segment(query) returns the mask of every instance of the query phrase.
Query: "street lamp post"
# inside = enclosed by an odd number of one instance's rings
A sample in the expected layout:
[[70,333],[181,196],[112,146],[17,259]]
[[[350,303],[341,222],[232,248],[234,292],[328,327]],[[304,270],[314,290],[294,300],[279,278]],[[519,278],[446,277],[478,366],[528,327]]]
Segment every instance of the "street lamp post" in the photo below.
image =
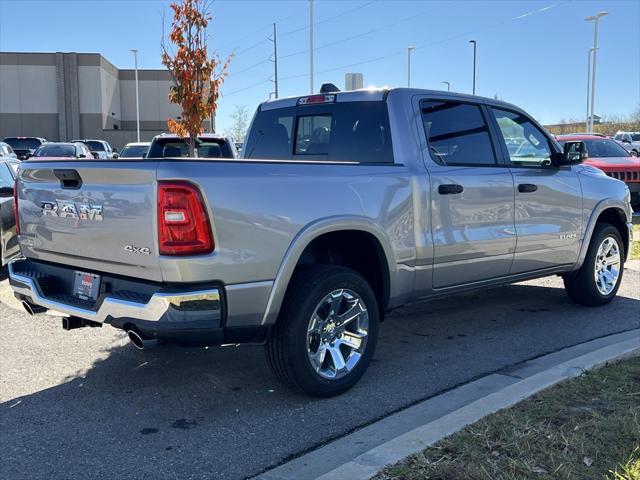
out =
[[590,16],[584,19],[587,21],[595,21],[594,34],[593,59],[593,64],[591,70],[591,100],[589,120],[590,126],[589,132],[592,132],[594,127],[595,102],[596,70],[596,65],[598,45],[598,33],[599,19],[609,13],[605,11],[601,11],[594,16]]
[[447,85],[447,91],[450,92],[450,82],[446,81],[442,81],[444,82],[440,82]]
[[592,54],[594,50],[593,48],[590,48],[588,52],[588,61],[587,84],[587,99],[586,120],[585,132],[590,133],[590,86],[591,66]]
[[408,53],[407,62],[407,87],[411,87],[411,55],[412,51],[416,48],[413,46],[408,46],[407,49],[407,55]]
[[476,72],[477,50],[477,44],[476,40],[470,40],[469,43],[473,44],[473,81],[472,94],[475,95],[476,91]]
[[131,49],[134,55],[135,69],[135,83],[136,105],[136,116],[137,138],[137,142],[140,142],[140,125],[139,106],[139,102],[138,67],[138,63],[137,59],[138,49]]
[[310,43],[310,93],[313,94],[314,92],[314,28],[313,12],[313,0],[309,0],[309,25],[310,35],[309,39]]

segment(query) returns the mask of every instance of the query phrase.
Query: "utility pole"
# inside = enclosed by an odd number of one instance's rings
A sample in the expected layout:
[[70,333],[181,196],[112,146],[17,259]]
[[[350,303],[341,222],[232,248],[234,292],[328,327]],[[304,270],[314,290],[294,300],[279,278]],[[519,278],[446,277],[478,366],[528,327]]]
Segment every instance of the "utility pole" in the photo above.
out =
[[415,46],[408,46],[407,49],[408,58],[407,59],[407,87],[411,87],[411,56],[412,52],[415,48]]
[[138,67],[138,63],[137,59],[138,49],[131,49],[134,55],[135,69],[135,84],[136,106],[136,114],[137,136],[137,142],[140,142],[140,126],[139,103],[139,96]]
[[310,39],[309,37],[310,45],[310,93],[313,94],[314,92],[314,33],[313,26],[314,28],[313,11],[313,0],[309,0],[309,21]]
[[470,40],[469,43],[473,44],[473,81],[472,94],[475,95],[476,93],[476,70],[477,54],[476,56],[477,50],[477,44],[476,40]]
[[587,84],[587,100],[586,121],[585,132],[590,133],[590,84],[591,68],[592,54],[594,50],[593,48],[590,48],[588,52],[588,61]]
[[598,33],[599,19],[609,13],[605,11],[601,11],[594,16],[585,17],[585,21],[595,21],[594,35],[593,58],[593,65],[591,71],[591,100],[589,120],[590,126],[589,132],[593,132],[594,125],[595,103],[596,70],[596,65],[598,45]]
[[270,59],[273,63],[273,80],[268,79],[273,82],[274,91],[269,93],[269,100],[271,100],[271,94],[273,94],[275,98],[278,98],[279,91],[278,90],[278,43],[276,25],[274,22],[273,27],[273,35],[270,40],[273,42],[273,54]]
[[442,83],[447,85],[447,91],[450,92],[450,82],[446,81],[443,81]]

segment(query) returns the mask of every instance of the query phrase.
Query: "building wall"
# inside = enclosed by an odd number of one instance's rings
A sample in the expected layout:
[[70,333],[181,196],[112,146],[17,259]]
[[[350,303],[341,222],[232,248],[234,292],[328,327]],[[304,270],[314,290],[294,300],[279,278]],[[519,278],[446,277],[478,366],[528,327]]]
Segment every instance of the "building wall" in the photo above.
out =
[[[9,136],[43,136],[52,141],[70,140],[75,137],[106,139],[117,149],[136,139],[135,70],[119,70],[99,54],[79,53],[20,53],[0,52],[0,139]],[[165,70],[139,70],[139,85],[141,141],[150,140],[153,136],[166,130],[167,118],[178,118],[181,108],[168,102],[168,93],[172,82],[169,72]]]

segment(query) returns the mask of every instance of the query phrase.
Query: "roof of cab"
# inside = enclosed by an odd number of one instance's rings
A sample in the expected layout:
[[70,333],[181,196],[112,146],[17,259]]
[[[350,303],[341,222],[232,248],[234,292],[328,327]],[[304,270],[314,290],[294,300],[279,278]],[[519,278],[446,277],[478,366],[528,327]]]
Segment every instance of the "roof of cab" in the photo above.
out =
[[371,88],[348,91],[339,91],[335,92],[319,93],[268,100],[260,105],[260,111],[296,106],[299,99],[315,95],[336,95],[335,102],[379,101],[383,101],[392,93],[410,97],[414,95],[425,95],[439,98],[462,101],[478,101],[497,106],[502,106],[511,109],[521,110],[522,109],[513,104],[492,98],[447,91],[400,87],[394,88],[389,87]]

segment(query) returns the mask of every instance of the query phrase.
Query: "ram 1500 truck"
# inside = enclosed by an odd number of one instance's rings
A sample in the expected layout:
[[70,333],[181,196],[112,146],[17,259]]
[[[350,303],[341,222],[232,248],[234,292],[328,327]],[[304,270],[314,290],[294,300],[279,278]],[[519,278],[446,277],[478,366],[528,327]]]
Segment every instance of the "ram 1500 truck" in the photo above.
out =
[[324,89],[321,94],[263,102],[256,111],[240,159],[159,159],[95,161],[28,161],[21,165],[15,193],[23,258],[10,263],[10,283],[27,310],[36,313],[51,310],[65,314],[64,328],[108,324],[126,331],[139,348],[156,339],[188,345],[264,342],[268,364],[285,384],[312,395],[327,396],[341,393],[356,383],[370,364],[384,313],[413,300],[446,295],[550,275],[562,275],[569,298],[582,305],[604,305],[616,296],[631,240],[629,192],[625,184],[579,162],[585,157],[580,141],[561,146],[521,108],[497,100],[437,91],[402,88],[345,92]]

